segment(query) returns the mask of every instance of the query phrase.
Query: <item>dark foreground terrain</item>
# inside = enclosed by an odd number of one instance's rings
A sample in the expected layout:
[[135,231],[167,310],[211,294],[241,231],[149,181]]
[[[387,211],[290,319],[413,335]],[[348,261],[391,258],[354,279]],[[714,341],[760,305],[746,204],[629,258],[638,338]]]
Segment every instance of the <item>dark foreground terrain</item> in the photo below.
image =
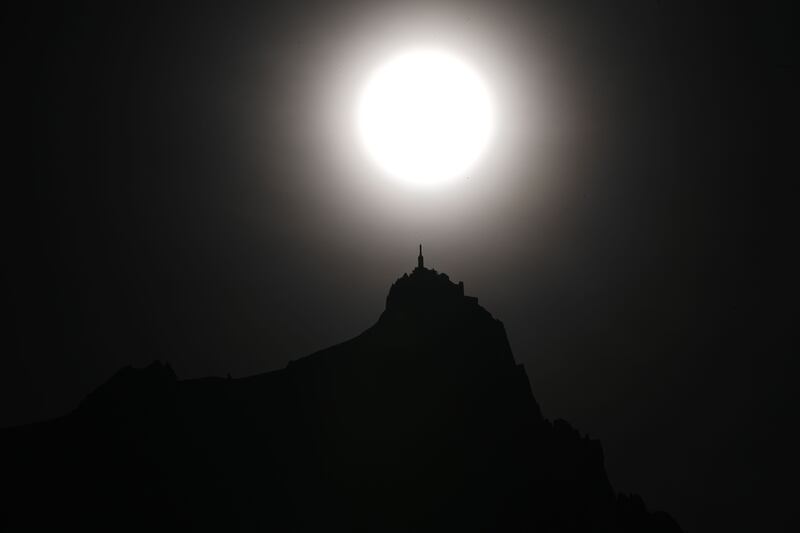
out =
[[86,398],[74,412],[58,420],[0,431],[2,457],[0,529],[12,531],[305,531],[678,532],[679,528],[667,514],[648,511],[639,496],[616,494],[607,480],[601,443],[582,436],[565,421],[543,419],[523,367],[515,363],[503,326],[445,275],[421,266],[392,285],[385,311],[377,323],[358,337],[295,361],[282,370],[242,379],[213,378],[179,381],[170,367],[156,362],[144,369],[125,368]]

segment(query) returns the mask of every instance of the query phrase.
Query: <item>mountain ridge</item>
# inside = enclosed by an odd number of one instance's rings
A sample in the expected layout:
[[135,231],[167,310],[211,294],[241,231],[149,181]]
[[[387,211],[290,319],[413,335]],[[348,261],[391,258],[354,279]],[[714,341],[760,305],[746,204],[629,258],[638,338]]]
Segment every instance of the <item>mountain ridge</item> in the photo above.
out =
[[[561,420],[547,421],[541,414],[524,367],[516,363],[503,325],[446,275],[424,267],[421,251],[416,270],[397,279],[388,292],[385,309],[375,324],[356,337],[291,362],[285,368],[248,377],[179,380],[169,365],[156,362],[142,369],[124,368],[88,396],[73,413],[53,421],[0,431],[6,457],[15,457],[10,476],[0,483],[6,504],[0,509],[0,523],[20,532],[65,523],[87,530],[150,530],[317,531],[324,529],[348,531],[681,531],[667,514],[649,512],[639,496],[615,494],[606,476],[602,446]],[[46,506],[52,513],[35,512]]]

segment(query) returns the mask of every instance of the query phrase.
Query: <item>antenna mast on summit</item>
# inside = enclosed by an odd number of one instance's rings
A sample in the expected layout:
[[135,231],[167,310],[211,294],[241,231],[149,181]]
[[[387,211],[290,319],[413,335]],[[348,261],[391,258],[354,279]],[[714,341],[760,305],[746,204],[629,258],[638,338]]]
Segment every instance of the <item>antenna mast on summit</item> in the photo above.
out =
[[423,269],[424,267],[424,262],[422,252],[422,244],[420,244],[419,247],[418,266],[418,268]]

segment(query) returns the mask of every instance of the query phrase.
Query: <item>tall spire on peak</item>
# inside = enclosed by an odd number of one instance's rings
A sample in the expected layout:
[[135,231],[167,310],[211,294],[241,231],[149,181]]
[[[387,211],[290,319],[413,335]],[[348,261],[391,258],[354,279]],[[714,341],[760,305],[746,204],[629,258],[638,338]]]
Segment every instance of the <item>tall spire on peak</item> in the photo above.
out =
[[424,261],[422,253],[422,244],[420,244],[419,247],[418,266],[419,270],[424,268]]

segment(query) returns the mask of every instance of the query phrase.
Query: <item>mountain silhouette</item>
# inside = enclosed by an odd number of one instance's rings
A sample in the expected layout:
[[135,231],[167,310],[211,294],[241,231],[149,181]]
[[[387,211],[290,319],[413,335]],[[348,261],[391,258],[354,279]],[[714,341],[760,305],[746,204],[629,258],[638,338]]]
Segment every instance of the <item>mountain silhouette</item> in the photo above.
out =
[[291,362],[285,369],[240,379],[210,378],[179,381],[170,366],[155,362],[143,369],[124,368],[85,399],[74,412],[57,420],[0,430],[3,463],[0,526],[9,531],[265,531],[668,532],[681,530],[667,514],[648,511],[640,497],[615,493],[607,479],[601,443],[581,435],[565,421],[543,419],[523,367],[515,362],[503,325],[446,275],[425,267],[420,249],[417,269],[394,282],[379,321],[354,339]]

